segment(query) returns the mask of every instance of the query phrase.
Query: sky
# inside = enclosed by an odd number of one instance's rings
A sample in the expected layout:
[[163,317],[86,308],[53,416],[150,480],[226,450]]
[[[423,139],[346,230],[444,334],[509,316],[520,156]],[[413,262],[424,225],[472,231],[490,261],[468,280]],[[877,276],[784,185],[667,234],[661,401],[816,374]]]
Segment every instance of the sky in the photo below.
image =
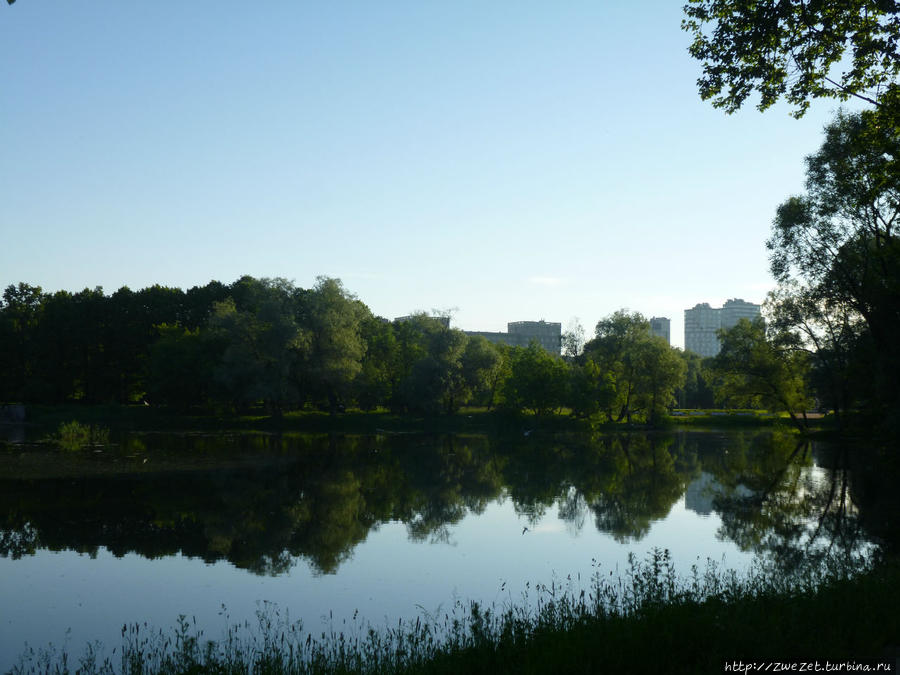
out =
[[730,297],[761,303],[772,286],[765,244],[777,205],[804,188],[804,157],[816,151],[838,104],[820,101],[799,121],[782,104],[760,114],[752,105],[731,116],[700,100],[696,84],[702,67],[689,56],[679,0],[533,2],[296,1],[153,3],[98,1],[18,0],[12,7],[0,2],[0,287],[25,281],[48,292],[101,287],[108,293],[158,284],[186,289],[215,279],[229,284],[243,275],[285,278],[306,289],[321,275],[336,277],[377,315],[391,318],[415,311],[451,310],[454,328],[503,331],[509,321],[546,319],[568,327],[577,318],[590,337],[598,320],[620,309],[672,318],[672,344],[683,346],[683,310],[703,301],[718,306]]

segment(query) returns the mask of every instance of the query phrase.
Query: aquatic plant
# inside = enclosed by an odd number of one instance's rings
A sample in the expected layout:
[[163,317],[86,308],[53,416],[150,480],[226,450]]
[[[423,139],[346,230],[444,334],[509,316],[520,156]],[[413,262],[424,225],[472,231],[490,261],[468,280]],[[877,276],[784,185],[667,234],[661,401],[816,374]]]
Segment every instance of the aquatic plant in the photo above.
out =
[[75,666],[63,649],[25,650],[12,674],[146,675],[184,673],[300,673],[547,672],[601,664],[610,671],[659,672],[663,660],[667,672],[690,672],[720,663],[722,658],[766,654],[771,657],[801,654],[813,647],[820,658],[843,658],[865,649],[869,659],[898,635],[896,608],[900,587],[896,565],[873,568],[861,561],[848,561],[789,579],[758,566],[741,574],[710,561],[684,578],[676,575],[669,551],[655,550],[642,562],[632,557],[624,574],[603,573],[597,566],[586,589],[578,577],[526,586],[519,601],[489,606],[456,600],[448,610],[377,628],[353,615],[314,635],[271,602],[259,605],[255,623],[232,624],[220,640],[209,640],[194,622],[181,615],[173,631],[155,630],[145,623],[123,626],[123,644],[103,659],[98,643],[89,644]]
[[74,420],[61,424],[57,432],[51,439],[61,448],[68,451],[77,451],[89,446],[100,445],[107,445],[109,441],[109,428],[92,425],[86,425]]

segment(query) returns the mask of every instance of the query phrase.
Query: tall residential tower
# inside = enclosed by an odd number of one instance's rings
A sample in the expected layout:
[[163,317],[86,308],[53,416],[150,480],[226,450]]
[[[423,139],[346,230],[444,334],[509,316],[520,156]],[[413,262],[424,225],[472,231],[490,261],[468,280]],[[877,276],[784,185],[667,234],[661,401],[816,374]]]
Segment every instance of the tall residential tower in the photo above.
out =
[[728,299],[722,308],[713,308],[707,303],[698,304],[684,312],[684,328],[685,350],[693,352],[703,357],[717,356],[721,346],[717,336],[717,330],[732,328],[742,318],[746,318],[751,321],[760,316],[760,305],[747,302],[741,299]]
[[670,319],[665,317],[653,317],[649,319],[650,327],[650,331],[652,335],[664,338],[668,344],[671,344],[670,333]]

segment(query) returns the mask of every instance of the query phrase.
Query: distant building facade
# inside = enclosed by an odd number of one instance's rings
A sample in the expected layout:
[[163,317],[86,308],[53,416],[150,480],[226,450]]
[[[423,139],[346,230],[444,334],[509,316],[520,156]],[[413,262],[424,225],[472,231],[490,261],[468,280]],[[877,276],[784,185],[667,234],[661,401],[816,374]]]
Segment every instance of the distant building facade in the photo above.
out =
[[561,352],[561,323],[542,321],[525,321],[511,322],[507,324],[507,332],[464,331],[468,336],[481,336],[494,343],[523,347],[527,347],[531,341],[536,341],[539,345],[552,354],[558,356]]
[[668,344],[671,344],[670,335],[670,319],[663,317],[653,317],[649,319],[650,325],[650,331],[652,335],[664,338]]
[[730,299],[720,308],[713,308],[707,303],[699,303],[692,308],[684,310],[684,330],[685,350],[693,352],[703,357],[717,356],[721,347],[717,334],[718,329],[734,327],[742,317],[753,320],[761,315],[761,305],[747,302],[741,299]]
[[715,356],[719,350],[719,343],[716,333],[721,326],[720,310],[713,308],[707,303],[701,303],[684,311],[684,323],[685,351],[691,351],[704,357]]
[[735,326],[741,318],[745,318],[751,321],[761,316],[760,305],[747,302],[741,299],[729,299],[724,304],[721,311],[721,327],[725,329],[731,328]]

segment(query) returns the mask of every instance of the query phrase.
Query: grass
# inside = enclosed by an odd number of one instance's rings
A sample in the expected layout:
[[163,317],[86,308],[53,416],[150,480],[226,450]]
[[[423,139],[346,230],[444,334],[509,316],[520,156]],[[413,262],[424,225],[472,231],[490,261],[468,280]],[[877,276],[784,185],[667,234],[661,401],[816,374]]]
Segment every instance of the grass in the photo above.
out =
[[[37,427],[54,430],[73,420],[88,426],[102,425],[113,429],[182,431],[195,430],[270,430],[361,433],[397,432],[466,433],[473,432],[498,433],[534,430],[554,432],[565,431],[620,430],[624,428],[646,428],[646,425],[603,424],[596,420],[575,419],[564,413],[540,417],[530,414],[516,414],[483,408],[464,408],[456,414],[430,417],[392,413],[383,409],[372,411],[351,410],[335,415],[313,410],[291,411],[278,418],[260,411],[238,416],[225,416],[208,413],[183,413],[142,405],[84,405],[70,404],[55,406],[28,406],[28,423]],[[731,410],[685,410],[664,420],[662,426],[695,427],[754,427],[787,424],[786,418],[757,411]]]
[[542,673],[554,672],[720,673],[728,660],[775,659],[780,661],[896,659],[900,636],[900,566],[888,562],[855,574],[849,568],[834,568],[792,579],[778,578],[757,567],[742,577],[711,564],[682,579],[676,575],[668,552],[656,550],[644,561],[632,560],[625,575],[614,578],[597,572],[585,591],[572,582],[528,587],[521,602],[498,607],[458,602],[442,616],[427,616],[378,629],[352,619],[314,636],[271,604],[260,607],[254,624],[233,625],[220,640],[211,641],[183,615],[172,631],[154,631],[144,624],[124,627],[123,641],[115,657],[104,657],[100,645],[89,645],[75,665],[63,651],[27,651],[12,672],[68,674],[120,673],[130,675],[197,673]]

